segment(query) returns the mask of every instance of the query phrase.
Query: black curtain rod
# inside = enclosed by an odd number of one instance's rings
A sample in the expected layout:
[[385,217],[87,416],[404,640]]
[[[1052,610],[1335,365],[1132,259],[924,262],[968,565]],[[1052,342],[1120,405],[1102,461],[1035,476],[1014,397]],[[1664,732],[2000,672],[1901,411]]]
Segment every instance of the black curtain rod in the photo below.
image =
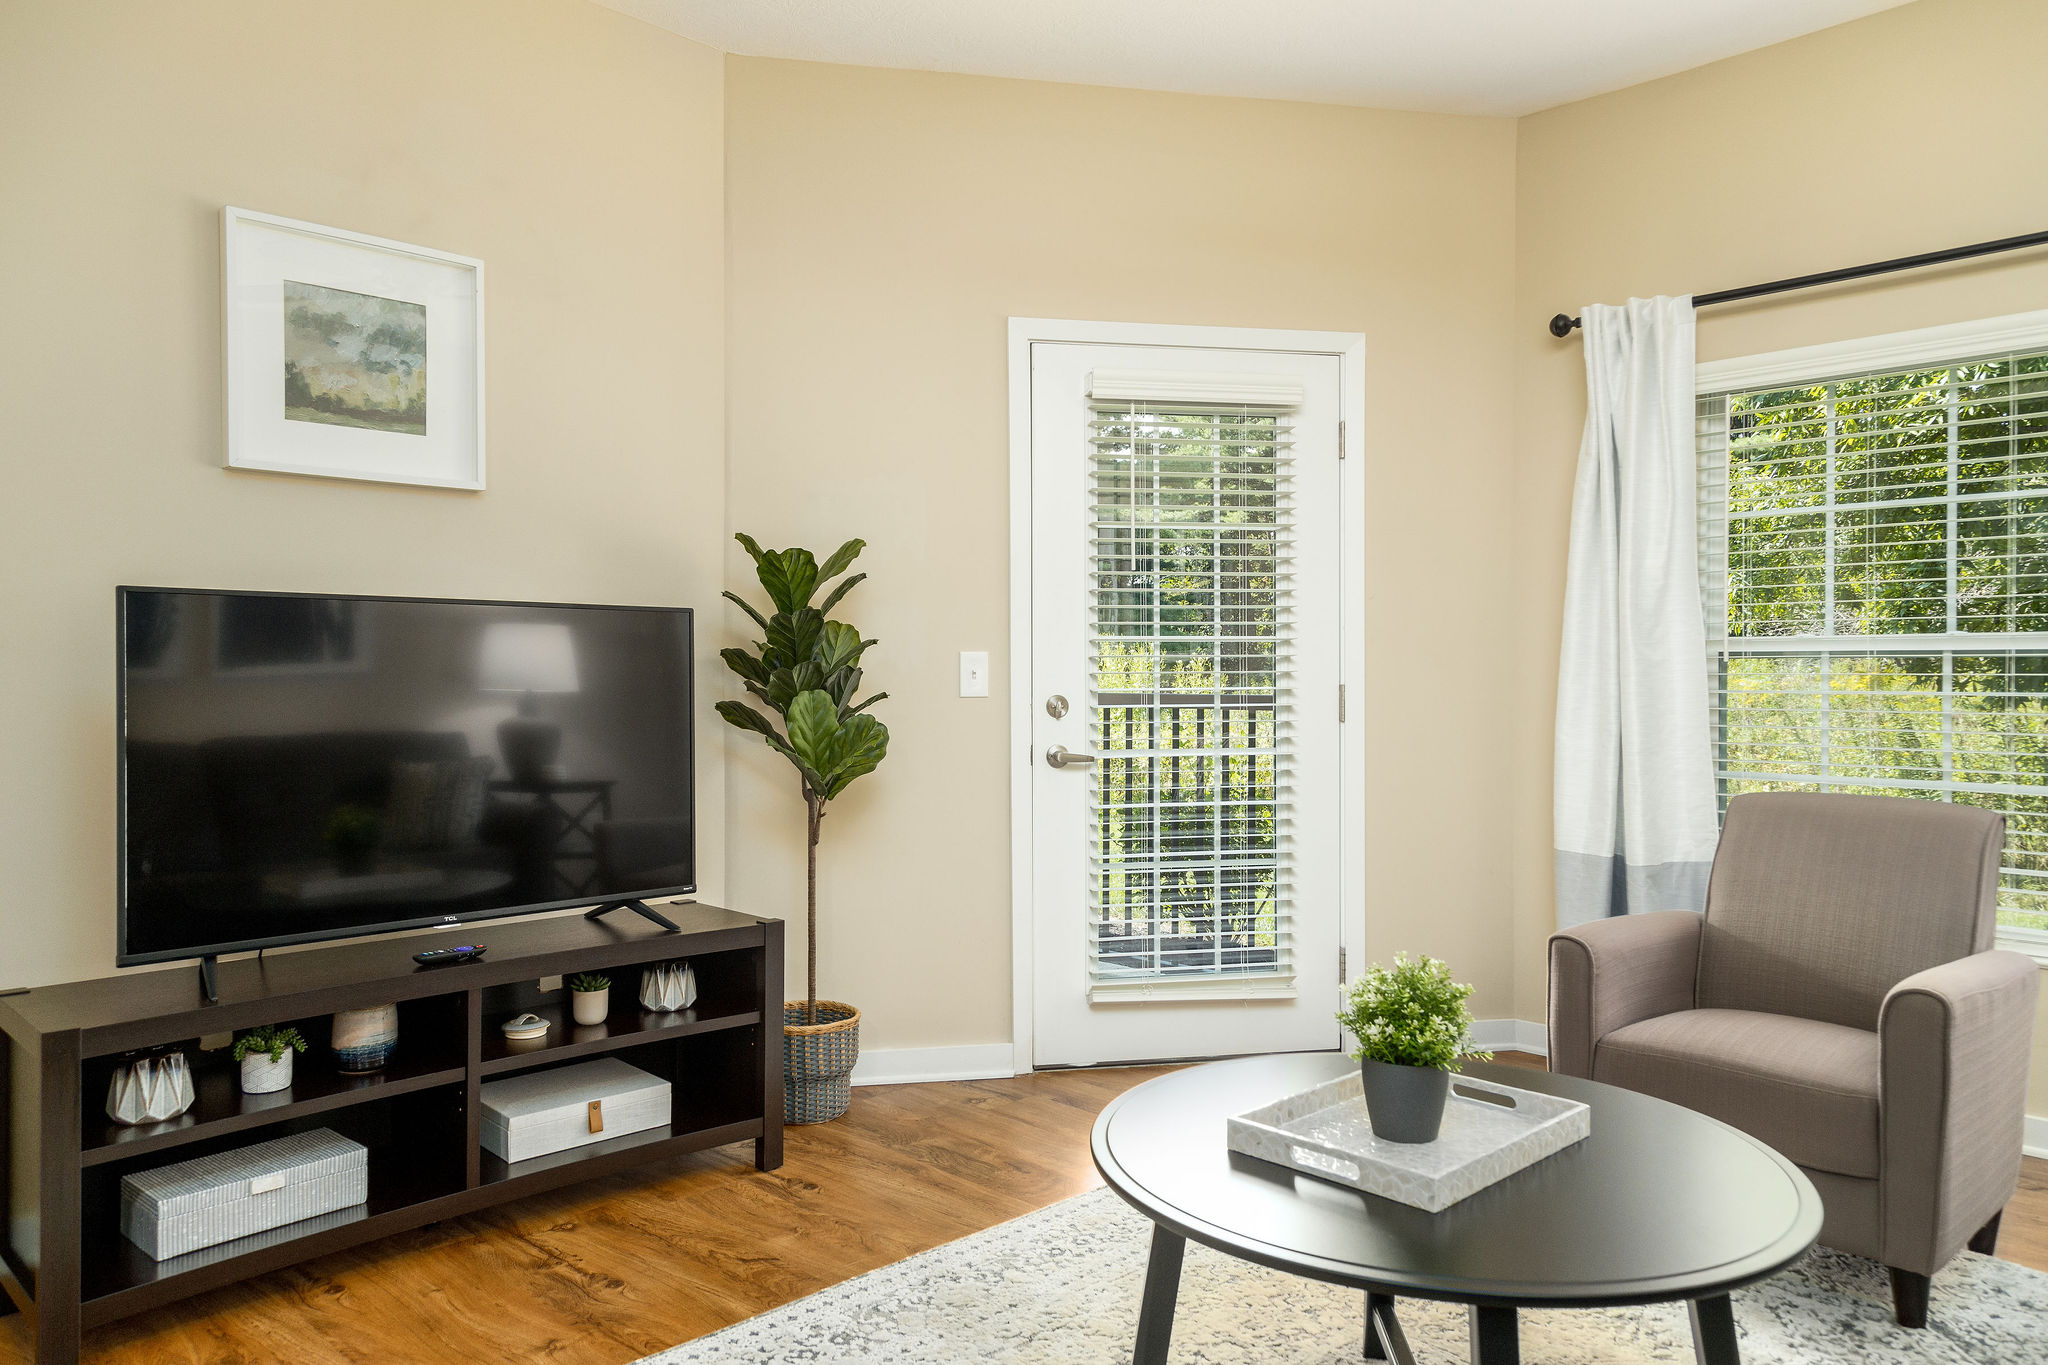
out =
[[[1703,307],[1957,261],[2048,244],[2048,231],[2044,231],[1790,278],[1693,296],[1694,308]],[[1581,326],[1581,319],[1561,313],[1552,318],[1547,326],[1552,335],[1562,339]]]

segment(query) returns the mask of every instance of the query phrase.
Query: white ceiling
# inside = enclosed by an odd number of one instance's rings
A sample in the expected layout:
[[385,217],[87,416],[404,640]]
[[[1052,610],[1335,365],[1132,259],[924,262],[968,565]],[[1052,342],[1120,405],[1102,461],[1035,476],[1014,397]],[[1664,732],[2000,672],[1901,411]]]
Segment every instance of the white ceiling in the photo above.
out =
[[1648,80],[1894,7],[1907,0],[598,0],[612,8],[731,53],[871,66],[1004,76],[1111,86],[1473,114],[1518,115]]

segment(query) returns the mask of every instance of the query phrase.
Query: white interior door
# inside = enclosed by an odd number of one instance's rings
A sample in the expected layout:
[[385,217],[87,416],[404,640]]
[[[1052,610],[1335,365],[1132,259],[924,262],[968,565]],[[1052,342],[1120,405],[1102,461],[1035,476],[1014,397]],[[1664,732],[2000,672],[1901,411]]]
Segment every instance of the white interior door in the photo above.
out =
[[1035,342],[1030,351],[1032,1062],[1049,1066],[1334,1048],[1340,933],[1342,568],[1340,356],[1286,351]]

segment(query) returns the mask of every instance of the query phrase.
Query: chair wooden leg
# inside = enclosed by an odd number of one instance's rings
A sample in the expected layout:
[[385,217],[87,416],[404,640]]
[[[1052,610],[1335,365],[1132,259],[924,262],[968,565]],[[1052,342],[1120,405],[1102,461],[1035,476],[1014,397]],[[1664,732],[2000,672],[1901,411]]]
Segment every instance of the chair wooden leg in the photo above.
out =
[[1927,1322],[1931,1280],[1929,1276],[1888,1266],[1894,1300],[1896,1320],[1903,1327],[1915,1329],[1924,1328]]
[[1969,1250],[1986,1255],[1995,1255],[2003,1209],[2000,1209],[1967,1243]]

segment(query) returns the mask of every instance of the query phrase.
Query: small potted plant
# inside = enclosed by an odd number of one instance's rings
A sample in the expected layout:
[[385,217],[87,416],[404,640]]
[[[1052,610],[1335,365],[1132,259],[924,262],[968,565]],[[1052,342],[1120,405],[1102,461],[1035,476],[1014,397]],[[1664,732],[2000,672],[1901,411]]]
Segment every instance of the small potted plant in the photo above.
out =
[[607,975],[583,973],[569,977],[566,984],[571,993],[573,1018],[578,1025],[595,1025],[604,1023],[609,1013],[608,994],[611,983]]
[[307,1043],[293,1026],[261,1025],[243,1034],[234,1042],[232,1055],[241,1065],[241,1089],[248,1094],[268,1093],[290,1088],[293,1078],[293,1053],[306,1051]]
[[1391,967],[1373,965],[1353,987],[1346,1006],[1336,1017],[1356,1037],[1369,1118],[1375,1136],[1393,1142],[1426,1143],[1437,1139],[1451,1078],[1461,1056],[1471,1055],[1485,1061],[1491,1054],[1468,1052],[1471,1016],[1465,1002],[1473,989],[1452,979],[1447,963],[1425,956],[1413,961],[1398,953]]

